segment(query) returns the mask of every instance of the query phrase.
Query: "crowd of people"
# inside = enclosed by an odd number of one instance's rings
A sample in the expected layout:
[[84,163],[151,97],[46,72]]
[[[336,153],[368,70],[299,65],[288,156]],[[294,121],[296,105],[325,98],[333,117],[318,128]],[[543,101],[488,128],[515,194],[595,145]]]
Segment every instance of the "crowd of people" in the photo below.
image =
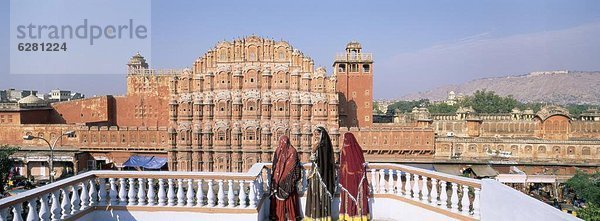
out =
[[[279,144],[273,156],[273,173],[271,184],[270,219],[281,221],[294,220],[325,221],[332,220],[332,206],[340,207],[338,220],[370,220],[368,202],[369,196],[368,181],[366,175],[366,165],[362,150],[356,139],[352,133],[346,133],[344,137],[343,146],[340,152],[339,168],[335,161],[333,147],[329,136],[325,128],[319,126],[313,133],[313,137],[318,140],[313,145],[310,158],[311,168],[307,175],[308,187],[306,194],[306,206],[303,214],[300,207],[300,199],[297,186],[302,174],[302,166],[296,150],[291,144],[287,136],[279,137]],[[339,187],[340,199],[339,205],[333,205],[333,199],[337,188]],[[336,178],[339,183],[336,187]]]

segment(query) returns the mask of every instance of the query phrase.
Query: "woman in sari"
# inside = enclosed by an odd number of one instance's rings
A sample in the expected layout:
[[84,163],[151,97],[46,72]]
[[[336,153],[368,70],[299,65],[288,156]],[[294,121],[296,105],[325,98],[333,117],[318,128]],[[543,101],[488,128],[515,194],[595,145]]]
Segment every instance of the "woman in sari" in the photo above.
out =
[[366,166],[362,150],[356,139],[352,133],[344,133],[344,141],[340,157],[340,163],[339,182],[341,187],[340,196],[340,208],[339,221],[365,221],[369,219],[369,207],[368,200],[369,196],[368,181],[366,175]]
[[301,176],[301,166],[296,149],[290,144],[290,139],[286,136],[281,136],[279,140],[279,144],[275,152],[273,160],[273,174],[271,182],[271,192],[270,215],[270,219],[279,221],[298,220],[302,220],[302,215],[299,206],[299,197],[297,191],[297,184]]
[[331,205],[335,189],[335,183],[334,176],[335,168],[332,144],[329,136],[324,127],[319,127],[314,131],[313,136],[319,138],[319,141],[313,147],[310,158],[312,166],[311,170],[308,174],[308,180],[307,201],[305,211],[305,220],[330,221],[332,213]]

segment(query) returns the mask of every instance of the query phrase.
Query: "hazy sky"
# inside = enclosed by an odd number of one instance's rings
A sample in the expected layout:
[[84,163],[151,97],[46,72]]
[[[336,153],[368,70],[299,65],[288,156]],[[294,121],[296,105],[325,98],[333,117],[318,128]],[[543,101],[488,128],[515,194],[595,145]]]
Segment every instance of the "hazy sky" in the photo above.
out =
[[[392,98],[450,83],[458,83],[482,77],[524,74],[533,71],[565,69],[572,70],[600,70],[600,1],[521,1],[461,1],[440,1],[220,1],[213,3],[202,1],[152,1],[152,51],[150,65],[155,68],[181,68],[191,66],[194,60],[218,42],[252,34],[275,39],[284,39],[315,60],[315,64],[325,66],[330,74],[334,54],[343,51],[346,43],[352,40],[361,41],[364,52],[374,52],[374,92],[375,98]],[[0,88],[23,88],[44,91],[54,88],[68,89],[82,92],[89,96],[96,94],[123,94],[125,90],[125,58],[122,69],[105,75],[9,75],[9,1],[3,0],[0,4],[0,40]],[[80,63],[89,63],[90,69],[104,65],[102,60],[87,60],[82,57]]]

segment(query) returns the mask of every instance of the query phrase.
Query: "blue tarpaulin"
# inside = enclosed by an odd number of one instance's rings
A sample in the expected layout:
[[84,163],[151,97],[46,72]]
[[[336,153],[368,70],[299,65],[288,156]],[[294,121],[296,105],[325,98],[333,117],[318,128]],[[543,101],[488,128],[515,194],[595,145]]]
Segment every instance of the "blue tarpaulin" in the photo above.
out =
[[166,164],[167,160],[166,158],[153,156],[140,156],[134,155],[129,158],[124,164],[123,162],[123,167],[141,167],[147,169],[159,169],[163,167]]

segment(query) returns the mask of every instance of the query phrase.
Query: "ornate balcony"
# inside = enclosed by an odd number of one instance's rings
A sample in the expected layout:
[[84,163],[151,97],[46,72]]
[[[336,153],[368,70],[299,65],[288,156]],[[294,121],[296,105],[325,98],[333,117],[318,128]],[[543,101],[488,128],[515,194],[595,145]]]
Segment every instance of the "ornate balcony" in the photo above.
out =
[[[258,163],[245,173],[143,171],[91,171],[0,200],[0,220],[188,220],[268,220],[269,200],[266,193],[269,187],[270,164]],[[493,180],[478,180],[450,175],[398,164],[371,163],[369,169],[371,215],[374,220],[511,220],[578,220],[571,216]],[[301,195],[307,190],[306,169],[298,189]],[[335,198],[333,205],[339,205],[339,198]],[[338,209],[333,206],[334,218]]]

